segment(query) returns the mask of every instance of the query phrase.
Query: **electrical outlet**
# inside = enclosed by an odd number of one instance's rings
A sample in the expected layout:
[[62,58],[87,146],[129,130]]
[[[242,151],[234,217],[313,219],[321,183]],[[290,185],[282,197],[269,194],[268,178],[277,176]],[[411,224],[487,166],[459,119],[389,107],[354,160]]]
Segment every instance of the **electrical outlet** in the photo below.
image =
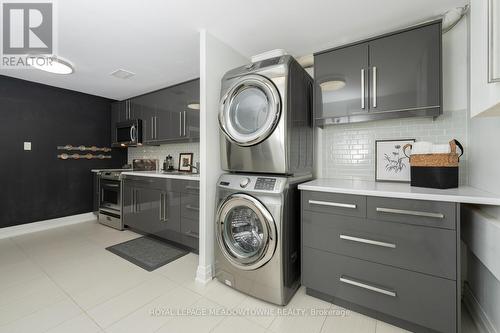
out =
[[31,142],[24,142],[24,150],[27,151],[31,151]]

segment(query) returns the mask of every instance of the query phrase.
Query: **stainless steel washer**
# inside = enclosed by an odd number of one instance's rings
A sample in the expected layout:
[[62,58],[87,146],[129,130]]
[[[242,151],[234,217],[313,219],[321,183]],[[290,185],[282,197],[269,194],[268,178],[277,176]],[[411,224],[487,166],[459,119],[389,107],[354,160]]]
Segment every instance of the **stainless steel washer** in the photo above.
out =
[[273,173],[290,175],[311,173],[313,166],[313,126],[312,114],[313,80],[301,66],[290,55],[264,60],[234,69],[225,74],[222,80],[222,85],[219,116],[219,123],[221,131],[221,154],[222,168],[227,171],[238,172]]
[[283,305],[287,303],[299,286],[300,276],[300,195],[297,187],[299,183],[309,180],[311,176],[291,177],[278,176],[223,174],[218,181],[216,225],[215,268],[216,278],[227,285],[250,295],[275,304]]

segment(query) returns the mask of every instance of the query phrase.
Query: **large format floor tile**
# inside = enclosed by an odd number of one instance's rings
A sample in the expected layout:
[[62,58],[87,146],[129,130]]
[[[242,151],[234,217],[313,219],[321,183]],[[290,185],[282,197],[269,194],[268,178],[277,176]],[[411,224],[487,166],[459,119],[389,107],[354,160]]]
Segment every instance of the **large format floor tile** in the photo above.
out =
[[[0,333],[57,333],[70,332],[74,333],[197,332],[278,333],[282,332],[341,333],[406,333],[407,331],[322,301],[307,295],[301,287],[286,307],[273,305],[256,299],[235,290],[215,280],[203,285],[195,281],[198,259],[197,255],[189,254],[152,272],[148,272],[109,252],[104,248],[141,236],[129,231],[116,231],[93,221],[0,240]],[[464,309],[463,314],[463,332],[476,333],[475,326]]]

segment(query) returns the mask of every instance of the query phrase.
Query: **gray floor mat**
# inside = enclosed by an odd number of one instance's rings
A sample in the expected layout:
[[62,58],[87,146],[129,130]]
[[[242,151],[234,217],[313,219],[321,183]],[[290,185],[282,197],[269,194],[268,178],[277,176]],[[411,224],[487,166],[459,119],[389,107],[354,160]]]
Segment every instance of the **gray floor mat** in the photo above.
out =
[[129,241],[111,246],[105,249],[148,271],[152,271],[189,253],[188,251],[154,238],[146,236],[144,236]]

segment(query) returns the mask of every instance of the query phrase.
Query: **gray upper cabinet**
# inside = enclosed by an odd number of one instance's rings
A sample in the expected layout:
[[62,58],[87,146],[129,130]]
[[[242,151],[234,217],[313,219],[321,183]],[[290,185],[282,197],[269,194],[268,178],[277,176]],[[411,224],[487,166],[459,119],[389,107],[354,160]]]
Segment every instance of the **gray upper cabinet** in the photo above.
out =
[[115,133],[115,125],[119,122],[137,118],[142,120],[143,144],[158,145],[162,143],[176,142],[195,141],[199,141],[199,132],[200,124],[199,110],[193,107],[199,104],[199,78],[170,87],[135,97],[129,100],[112,103],[112,110],[111,122],[112,130],[112,142],[116,142]]
[[434,24],[372,41],[369,45],[370,50],[371,84],[371,94],[370,111],[377,112],[397,111],[409,109],[440,108],[441,101],[441,24]]
[[321,54],[315,57],[315,79],[317,84],[315,97],[318,109],[322,111],[321,117],[325,118],[338,117],[343,117],[355,114],[364,113],[368,110],[368,44],[360,44],[330,52]]
[[318,126],[333,124],[415,116],[435,117],[441,114],[442,85],[441,62],[441,20],[429,23],[353,44],[315,54],[315,121]]

